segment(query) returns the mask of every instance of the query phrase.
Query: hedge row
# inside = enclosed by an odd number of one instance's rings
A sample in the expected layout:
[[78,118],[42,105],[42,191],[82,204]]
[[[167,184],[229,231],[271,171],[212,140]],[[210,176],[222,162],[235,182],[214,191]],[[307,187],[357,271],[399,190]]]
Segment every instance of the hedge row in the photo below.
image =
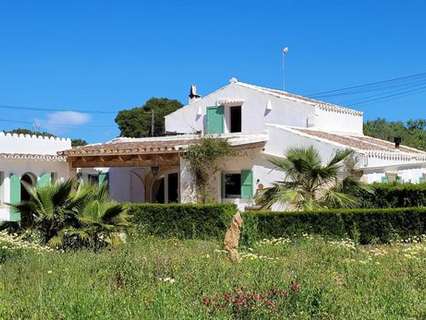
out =
[[235,205],[229,204],[193,205],[178,204],[129,204],[129,214],[132,215],[134,223],[142,227],[145,232],[159,236],[168,237],[176,237],[189,239],[198,238],[219,238],[223,237],[227,227],[236,211]]
[[419,235],[426,233],[426,208],[393,208],[389,209],[365,209],[327,210],[303,212],[247,212],[243,214],[244,224],[243,240],[247,243],[251,243],[254,239],[265,238],[273,238],[305,233],[318,234],[339,238],[348,237],[358,241],[363,244],[372,243],[385,243],[396,238],[406,238]]
[[426,206],[426,182],[421,184],[373,184],[372,187],[375,193],[363,193],[359,196],[362,204],[362,208],[391,208],[414,207]]
[[[304,233],[319,234],[336,238],[349,237],[363,244],[372,243],[384,243],[397,238],[406,238],[419,235],[426,234],[426,208],[412,207],[413,208],[361,209],[343,209],[297,212],[273,212],[251,211],[243,212],[243,241],[248,244],[254,240],[265,238],[274,238]],[[129,204],[129,212],[133,217],[133,221],[148,233],[164,237],[176,237],[188,239],[199,238],[222,238],[236,210],[235,206],[230,204],[194,205],[168,204]]]

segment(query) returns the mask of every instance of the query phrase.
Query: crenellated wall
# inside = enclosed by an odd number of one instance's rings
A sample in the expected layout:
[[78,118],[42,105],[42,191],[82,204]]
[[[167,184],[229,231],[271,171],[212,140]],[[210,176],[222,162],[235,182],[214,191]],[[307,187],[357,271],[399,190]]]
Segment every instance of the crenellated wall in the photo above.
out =
[[50,137],[46,137],[33,135],[15,134],[0,132],[0,153],[34,154],[45,155],[56,155],[58,151],[66,150],[71,148],[71,140],[66,138]]

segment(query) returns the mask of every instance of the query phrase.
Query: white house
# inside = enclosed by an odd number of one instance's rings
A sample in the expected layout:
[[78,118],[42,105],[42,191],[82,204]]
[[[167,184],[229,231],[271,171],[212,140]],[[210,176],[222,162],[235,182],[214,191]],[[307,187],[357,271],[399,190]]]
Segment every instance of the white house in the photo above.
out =
[[424,181],[426,174],[426,152],[401,145],[398,140],[394,143],[365,136],[363,132],[363,112],[273,89],[266,88],[241,82],[233,78],[230,83],[203,97],[196,94],[195,87],[191,87],[189,104],[165,117],[166,130],[171,134],[165,137],[149,138],[118,138],[106,143],[87,146],[61,152],[75,171],[109,174],[111,195],[119,200],[163,202],[190,202],[194,200],[194,183],[186,162],[181,156],[187,146],[198,141],[203,134],[225,137],[238,152],[237,156],[221,161],[221,170],[211,181],[212,198],[218,201],[235,203],[241,208],[251,204],[257,188],[270,186],[274,181],[282,179],[282,172],[277,171],[268,161],[270,156],[282,157],[288,148],[315,146],[324,160],[328,160],[336,150],[350,148],[355,151],[358,162],[357,166],[365,172],[362,178],[365,182],[388,181],[416,182]]
[[57,154],[58,152],[71,148],[71,140],[59,138],[12,134],[0,132],[0,221],[5,220],[15,221],[20,219],[19,213],[13,211],[5,204],[10,203],[19,203],[22,199],[26,199],[28,195],[21,183],[22,180],[31,185],[41,185],[49,183],[58,179],[63,179],[68,177],[68,165],[64,157]]

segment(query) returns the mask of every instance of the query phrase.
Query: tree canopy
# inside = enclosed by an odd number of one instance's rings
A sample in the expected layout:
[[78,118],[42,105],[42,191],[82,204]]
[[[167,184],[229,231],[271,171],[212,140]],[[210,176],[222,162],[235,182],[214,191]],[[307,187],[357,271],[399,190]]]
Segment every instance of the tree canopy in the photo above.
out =
[[386,140],[393,142],[394,137],[401,137],[402,141],[402,144],[416,148],[426,150],[426,119],[409,120],[405,122],[401,121],[389,121],[379,118],[379,119],[367,121],[364,125],[364,132],[366,135]]
[[[55,137],[57,136],[48,132],[42,131],[31,130],[23,128],[18,128],[9,131],[5,131],[5,133],[25,134],[41,136],[46,137]],[[71,141],[72,147],[81,146],[87,145],[89,143],[83,139],[71,139]]]
[[[182,105],[178,100],[165,98],[151,98],[142,106],[120,111],[115,119],[116,122],[120,130],[120,136],[131,137],[139,137],[160,136],[165,134],[165,128],[164,117],[182,107]],[[152,134],[151,130],[152,112],[154,113],[154,133]]]

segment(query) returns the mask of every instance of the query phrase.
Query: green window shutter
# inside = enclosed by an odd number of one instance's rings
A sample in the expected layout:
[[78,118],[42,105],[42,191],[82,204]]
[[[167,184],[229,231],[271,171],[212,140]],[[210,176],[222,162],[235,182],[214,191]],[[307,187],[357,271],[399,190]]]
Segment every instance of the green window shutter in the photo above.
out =
[[246,199],[251,199],[253,196],[253,174],[252,170],[248,169],[249,170],[242,170],[241,173],[241,198]]
[[219,106],[215,107],[207,107],[207,111],[206,116],[207,114],[206,129],[206,133],[211,134],[219,134],[224,133],[224,107],[222,106]]
[[98,181],[100,187],[101,186],[104,184],[104,183],[108,185],[109,183],[109,173],[107,172],[103,172],[99,173]]
[[388,183],[388,178],[389,177],[385,176],[381,178],[381,182],[384,183]]
[[[20,177],[14,174],[10,174],[10,203],[13,204],[19,204],[21,201],[21,184]],[[13,221],[20,221],[20,213],[14,209],[12,208],[10,211],[10,220]]]
[[39,177],[37,182],[37,186],[41,187],[48,186],[51,182],[51,178],[52,174],[50,173],[45,173],[40,176]]

